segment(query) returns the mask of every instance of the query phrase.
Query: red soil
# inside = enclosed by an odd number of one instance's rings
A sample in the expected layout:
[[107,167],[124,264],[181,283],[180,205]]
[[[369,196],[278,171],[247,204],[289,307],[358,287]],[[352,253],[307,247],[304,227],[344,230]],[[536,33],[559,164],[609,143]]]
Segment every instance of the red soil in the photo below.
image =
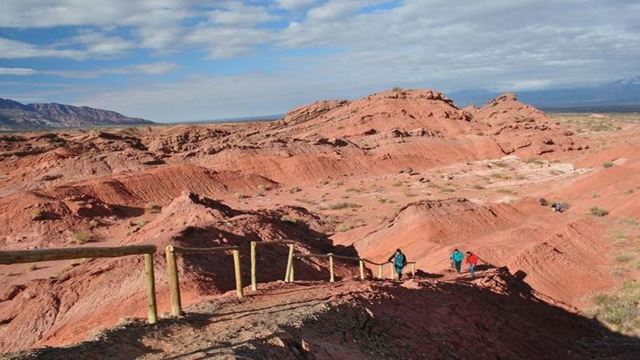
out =
[[[618,281],[611,275],[617,251],[609,236],[627,218],[640,216],[635,188],[640,167],[636,127],[624,127],[625,135],[579,135],[549,119],[543,112],[517,101],[513,95],[502,95],[479,109],[460,109],[442,94],[431,90],[387,91],[352,101],[326,101],[294,109],[278,122],[59,132],[54,134],[25,133],[0,137],[0,243],[5,250],[78,246],[78,234],[84,234],[91,245],[141,244],[203,246],[238,244],[242,249],[244,282],[248,283],[248,242],[294,239],[300,252],[322,253],[333,252],[384,261],[399,246],[422,272],[449,274],[449,253],[454,247],[475,252],[486,262],[517,273],[547,301],[559,301],[585,309],[592,293],[609,289]],[[0,283],[5,290],[0,296],[0,348],[5,351],[77,342],[99,329],[115,325],[121,318],[146,314],[141,259],[135,258],[48,263],[34,269],[27,264],[3,266]],[[228,254],[180,257],[184,303],[195,304],[233,289],[231,259]],[[260,247],[259,282],[269,282],[283,278],[286,249],[282,247]],[[304,260],[296,268],[297,280],[328,279],[325,260]],[[169,311],[163,256],[159,253],[155,261],[160,312]],[[569,212],[558,214],[538,204],[539,197],[570,202]],[[355,276],[358,264],[337,262],[337,275],[341,280]],[[611,210],[610,217],[596,218],[587,214],[593,205]],[[520,355],[514,348],[501,349],[486,356]],[[453,330],[429,328],[429,332],[445,331],[453,345]],[[639,231],[631,226],[628,235],[632,239]],[[606,161],[614,161],[614,167],[602,167]],[[419,339],[407,338],[408,345]]]

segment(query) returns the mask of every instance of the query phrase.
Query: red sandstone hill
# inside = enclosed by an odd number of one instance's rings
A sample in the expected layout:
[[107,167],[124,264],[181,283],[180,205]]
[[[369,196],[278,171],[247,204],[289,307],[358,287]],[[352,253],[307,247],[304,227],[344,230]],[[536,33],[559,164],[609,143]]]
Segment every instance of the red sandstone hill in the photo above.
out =
[[[73,342],[85,338],[97,329],[115,325],[124,316],[145,316],[145,293],[142,257],[129,257],[71,262],[53,278],[31,281],[6,288],[0,298],[0,347],[5,351],[26,349],[30,347]],[[155,244],[161,249],[170,244],[192,247],[204,247],[238,245],[243,250],[242,267],[245,285],[249,283],[249,241],[295,240],[297,244],[297,251],[303,253],[326,253],[333,250],[326,236],[322,234],[324,223],[317,216],[301,208],[285,207],[279,209],[250,212],[235,210],[217,201],[191,193],[184,193],[162,209],[161,213],[126,241],[127,244]],[[204,296],[220,294],[235,288],[232,263],[229,254],[217,253],[210,255],[190,255],[179,258],[183,299],[188,304]],[[284,278],[287,249],[282,246],[260,248],[258,254],[259,282],[271,282]],[[321,259],[297,260],[296,277],[302,280],[329,279],[328,270]],[[166,283],[164,258],[159,253],[155,260],[157,289],[160,312],[168,309],[168,292]],[[352,276],[356,269],[337,261],[336,272],[339,278]],[[283,218],[285,215],[300,222],[295,224]]]
[[[430,333],[429,353],[446,356],[451,348],[463,346],[467,335],[458,330],[466,316],[480,316],[483,309],[492,308],[491,318],[499,318],[503,297],[485,294],[483,281],[516,282],[533,287],[536,296],[520,303],[520,293],[510,298],[512,315],[503,324],[481,319],[475,329],[491,338],[493,352],[479,352],[476,342],[460,353],[518,358],[527,350],[558,346],[572,350],[562,356],[589,356],[588,349],[568,344],[579,340],[555,332],[546,325],[562,318],[564,329],[588,337],[600,330],[570,307],[570,314],[547,309],[548,304],[568,303],[586,309],[594,292],[607,291],[635,276],[632,270],[617,276],[620,254],[633,256],[640,229],[637,225],[638,135],[640,131],[633,123],[620,125],[621,132],[578,132],[506,93],[480,108],[460,109],[441,93],[431,90],[400,90],[373,94],[357,100],[322,101],[294,109],[279,121],[270,123],[220,124],[0,135],[0,246],[7,249],[151,243],[158,245],[212,246],[233,244],[241,246],[244,281],[248,283],[248,242],[294,239],[300,252],[339,252],[384,261],[398,246],[404,250],[423,276],[440,277],[443,282],[422,279],[413,291],[348,282],[346,295],[320,283],[304,283],[288,288],[274,282],[284,277],[285,247],[261,249],[259,281],[280,299],[272,304],[268,298],[248,298],[240,316],[225,309],[239,335],[261,324],[242,320],[254,311],[268,316],[270,306],[295,307],[294,300],[309,286],[311,317],[297,318],[302,328],[293,327],[284,317],[261,328],[265,338],[245,340],[263,356],[294,356],[288,338],[274,340],[282,329],[301,345],[303,339],[330,356],[340,356],[339,348],[380,356],[390,355],[371,340],[382,339],[414,355],[421,338],[395,331],[388,335],[346,329],[342,341],[326,335],[325,324],[340,324],[342,311],[359,316],[375,310],[376,328],[389,329],[392,317],[401,314],[413,330]],[[0,343],[3,351],[76,342],[128,316],[144,316],[142,259],[132,258],[2,266],[0,278]],[[233,288],[230,255],[188,256],[179,259],[184,302],[197,308],[205,300],[233,303],[225,293]],[[484,261],[509,270],[491,273],[472,283],[449,272],[448,254],[455,247],[476,252]],[[299,262],[295,278],[311,282],[329,277],[325,259]],[[156,346],[168,354],[181,337],[163,344],[163,331],[140,327],[145,349]],[[162,256],[155,256],[160,311],[168,311],[168,297]],[[332,313],[313,322],[317,310],[343,296],[359,299],[347,307],[336,306]],[[466,310],[450,328],[428,320],[450,318],[449,300]],[[539,204],[538,197],[570,203],[569,211],[559,214]],[[355,274],[356,264],[337,262],[338,279],[347,280]],[[487,330],[498,327],[508,333],[513,321],[526,323],[512,338]],[[197,335],[197,318],[169,324]],[[415,318],[403,312],[406,307],[421,308],[422,303],[432,304]],[[609,217],[589,215],[594,205],[610,211]],[[533,331],[537,340],[527,349],[527,338]],[[224,339],[216,346],[236,352]],[[352,345],[351,340],[371,341],[369,345]],[[130,349],[142,350],[128,341]],[[534,306],[544,310],[528,312]]]

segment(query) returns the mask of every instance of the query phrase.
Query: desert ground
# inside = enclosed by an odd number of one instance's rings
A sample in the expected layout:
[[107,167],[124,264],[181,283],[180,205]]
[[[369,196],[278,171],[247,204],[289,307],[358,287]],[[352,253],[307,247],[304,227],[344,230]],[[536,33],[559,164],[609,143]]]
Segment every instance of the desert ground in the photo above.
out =
[[[249,242],[295,240],[299,253],[334,253],[384,261],[399,247],[417,265],[417,276],[399,283],[386,280],[359,281],[357,264],[347,261],[336,262],[337,283],[328,284],[328,269],[323,259],[303,259],[296,264],[296,284],[282,283],[287,247],[265,247],[258,257],[260,291],[235,300],[233,271],[228,254],[192,255],[179,258],[183,300],[188,316],[175,320],[165,314],[157,326],[146,325],[144,277],[141,257],[1,265],[0,270],[0,350],[11,358],[87,358],[88,354],[125,358],[386,358],[635,358],[640,355],[640,147],[640,114],[547,114],[518,100],[514,94],[504,94],[479,107],[459,108],[442,93],[432,90],[393,89],[354,100],[320,101],[293,109],[277,122],[183,125],[0,134],[0,244],[4,250],[143,244],[201,247],[237,244],[242,250],[243,283],[249,283]],[[476,279],[452,271],[448,255],[455,248],[476,253],[483,263]],[[155,256],[156,284],[160,313],[170,313],[164,257]],[[565,212],[555,212],[539,200],[569,205]],[[373,267],[367,269],[370,280],[377,271]]]

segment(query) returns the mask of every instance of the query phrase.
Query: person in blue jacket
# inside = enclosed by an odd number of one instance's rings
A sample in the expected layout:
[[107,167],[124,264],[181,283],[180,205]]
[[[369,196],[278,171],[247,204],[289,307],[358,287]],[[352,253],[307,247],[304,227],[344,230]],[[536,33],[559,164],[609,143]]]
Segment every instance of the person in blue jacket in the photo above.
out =
[[400,249],[397,249],[393,255],[388,259],[388,261],[394,264],[395,270],[398,275],[398,279],[401,280],[403,270],[407,263],[406,257],[402,252]]
[[464,254],[456,248],[451,255],[450,258],[457,272],[460,273],[461,269],[462,262],[464,258]]

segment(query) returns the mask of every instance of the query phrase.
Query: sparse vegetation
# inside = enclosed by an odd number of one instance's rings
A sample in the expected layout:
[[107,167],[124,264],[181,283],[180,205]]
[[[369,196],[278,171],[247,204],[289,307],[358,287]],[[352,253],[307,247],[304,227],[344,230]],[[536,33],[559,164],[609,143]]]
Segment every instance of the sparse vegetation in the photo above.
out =
[[404,182],[402,181],[398,181],[392,184],[395,187],[400,187],[404,185]]
[[493,165],[501,168],[505,168],[509,166],[510,165],[506,162],[502,160],[498,161],[496,161],[492,162]]
[[31,219],[35,221],[42,220],[46,217],[46,212],[42,209],[36,209],[31,212]]
[[397,87],[393,87],[392,90],[392,91],[397,92],[403,91],[403,88],[399,87],[395,86]]
[[281,221],[293,224],[295,225],[296,224],[301,220],[299,219],[289,215],[284,215],[281,217]]
[[544,161],[531,157],[533,158],[527,158],[524,162],[528,164],[531,164],[540,165],[544,164]]
[[551,169],[550,172],[551,175],[556,176],[565,174],[565,172],[561,170],[557,169]]
[[331,204],[327,207],[332,210],[336,210],[350,208],[359,208],[362,206],[361,205],[353,203],[345,202],[340,202],[332,204]]
[[155,214],[160,212],[162,208],[161,206],[155,203],[147,203],[145,207],[145,211],[149,213]]
[[364,189],[360,188],[349,188],[344,191],[349,192],[353,192],[360,193],[364,191]]
[[341,232],[349,231],[350,230],[355,228],[355,226],[351,224],[341,223],[343,224],[339,224],[336,228],[336,231]]
[[638,335],[640,328],[640,282],[634,280],[625,283],[617,293],[611,294],[599,294],[593,297],[593,301],[595,305],[594,311],[596,318],[602,321],[610,327],[617,331],[630,335]]
[[71,239],[72,243],[77,244],[83,244],[87,243],[90,239],[90,235],[84,232],[78,231],[79,232],[75,232],[71,235]]
[[616,257],[616,261],[623,263],[629,262],[629,261],[633,259],[633,257],[627,254],[623,254],[625,255],[620,255]]
[[384,197],[377,198],[378,202],[383,203],[394,203],[396,202],[392,200]]
[[603,162],[603,167],[606,168],[610,168],[614,166],[616,164],[612,163],[614,162],[608,161],[604,163]]
[[28,268],[29,271],[35,271],[39,269],[40,268],[36,265],[38,264],[30,264]]
[[624,218],[620,220],[620,223],[623,224],[630,225],[634,225],[634,226],[639,224],[638,221],[634,218]]
[[241,192],[237,192],[236,194],[235,192],[235,197],[238,199],[245,199],[250,198],[250,196]]
[[289,189],[289,193],[295,193],[300,192],[303,190],[299,187],[293,187]]
[[479,184],[474,184],[473,187],[473,189],[478,190],[484,190],[485,188],[485,187]]
[[609,214],[609,211],[596,206],[595,206],[590,209],[590,214],[594,216],[601,217],[603,217]]
[[90,221],[89,222],[88,224],[92,229],[98,227],[100,224],[97,220],[94,219]]

